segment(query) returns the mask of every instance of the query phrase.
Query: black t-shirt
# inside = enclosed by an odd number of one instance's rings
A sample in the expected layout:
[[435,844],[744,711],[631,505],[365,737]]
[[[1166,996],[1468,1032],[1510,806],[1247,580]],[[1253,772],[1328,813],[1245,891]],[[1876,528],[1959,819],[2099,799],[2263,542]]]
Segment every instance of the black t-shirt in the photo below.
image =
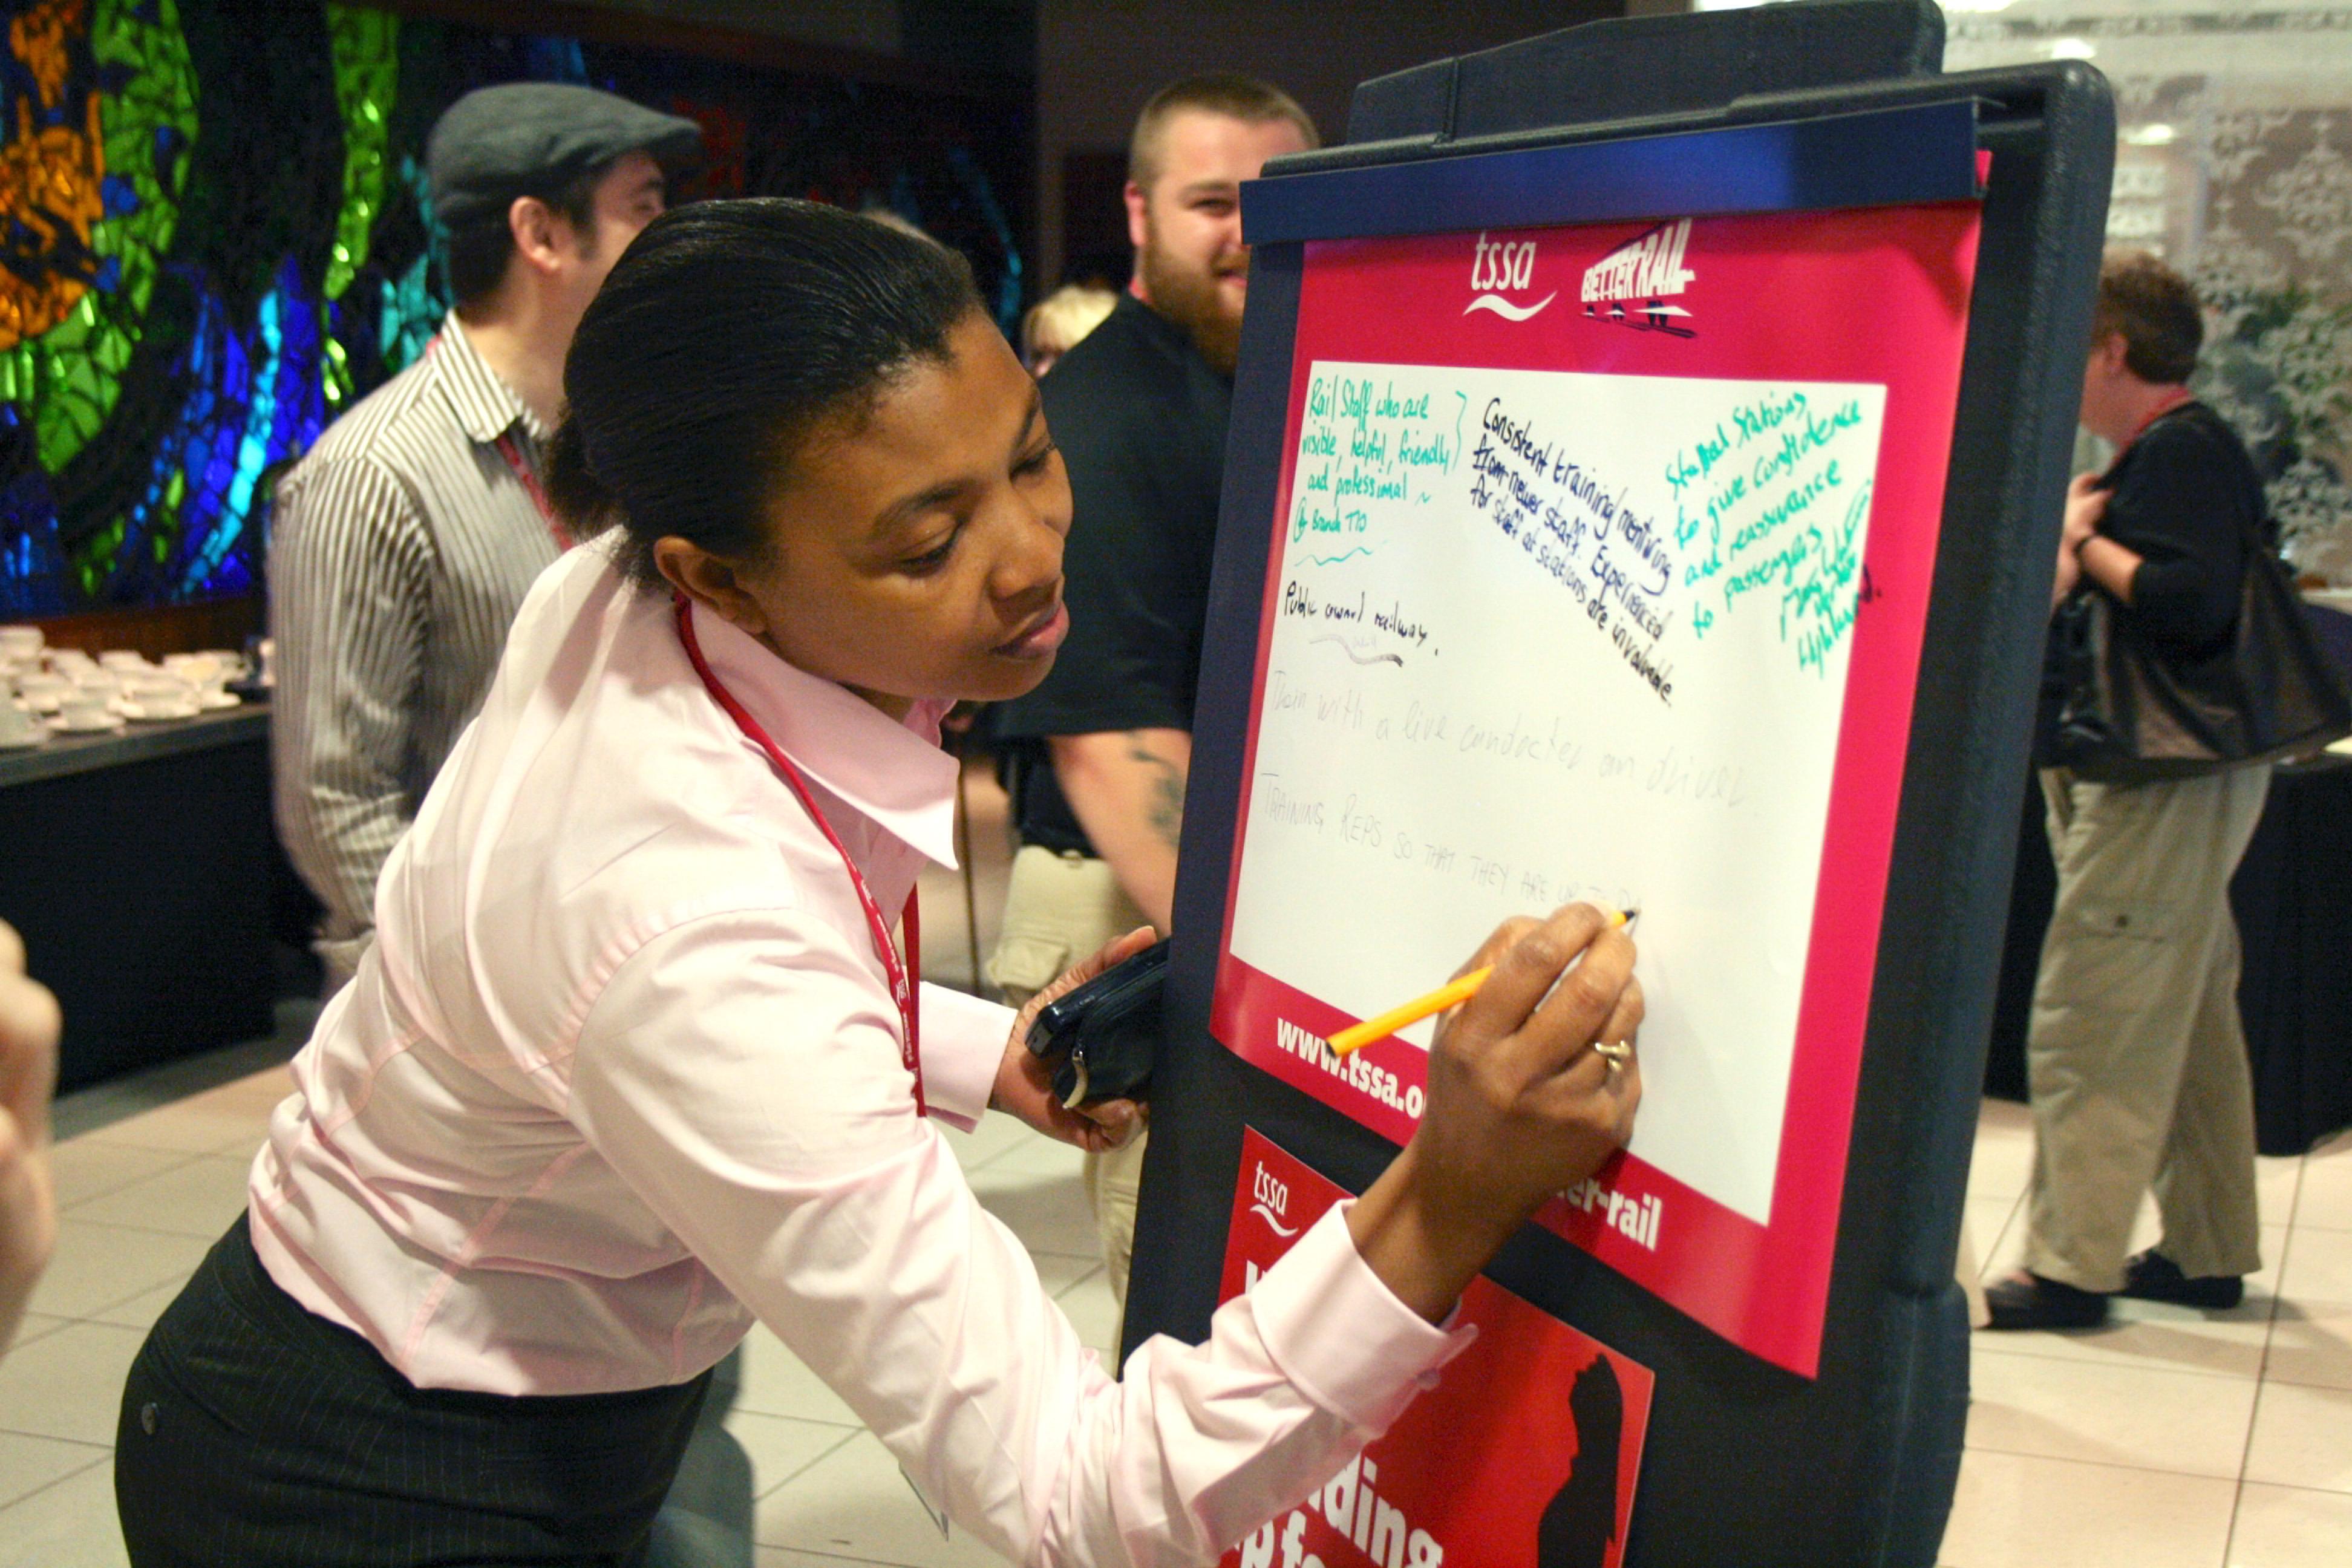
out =
[[1182,329],[1129,296],[1122,296],[1112,315],[1062,358],[1039,384],[1046,421],[1067,464],[1075,512],[1064,559],[1071,630],[1048,677],[1034,691],[992,709],[990,721],[1015,794],[1014,816],[1024,843],[1093,853],[1052,773],[1044,738],[1149,728],[1191,730],[1233,388],[1198,353]]
[[[2240,606],[2250,537],[2275,545],[2259,475],[2241,439],[2219,416],[2201,404],[2189,401],[2160,416],[2121,452],[2103,478],[2110,497],[2096,531],[2144,558],[2132,581],[2133,603],[2116,610],[2158,657],[2175,653],[2185,661],[2208,655],[2233,631]],[[2054,637],[2045,658],[2041,737],[2052,737],[2066,685],[2063,652]],[[2079,592],[2105,592],[2085,571]]]

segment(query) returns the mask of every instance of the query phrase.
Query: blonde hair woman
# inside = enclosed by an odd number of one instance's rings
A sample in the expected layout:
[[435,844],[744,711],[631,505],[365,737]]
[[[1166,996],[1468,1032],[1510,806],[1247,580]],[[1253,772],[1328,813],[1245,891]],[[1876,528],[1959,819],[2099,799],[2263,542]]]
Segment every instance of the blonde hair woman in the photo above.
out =
[[1073,284],[1060,289],[1026,312],[1022,324],[1023,359],[1033,375],[1042,377],[1060,356],[1066,353],[1110,315],[1117,303],[1117,295],[1107,288]]

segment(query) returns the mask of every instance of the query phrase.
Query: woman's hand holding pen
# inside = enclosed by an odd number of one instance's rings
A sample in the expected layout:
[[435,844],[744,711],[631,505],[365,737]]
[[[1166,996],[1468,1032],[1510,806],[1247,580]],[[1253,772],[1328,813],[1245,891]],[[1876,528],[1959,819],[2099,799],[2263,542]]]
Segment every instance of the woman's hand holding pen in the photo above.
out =
[[1493,963],[1495,972],[1476,995],[1443,1021],[1430,1053],[1427,1110],[1411,1143],[1349,1213],[1349,1228],[1360,1254],[1400,1300],[1433,1321],[1444,1318],[1473,1276],[1547,1197],[1589,1176],[1630,1137],[1641,1090],[1639,1064],[1629,1058],[1620,1067],[1592,1047],[1631,1042],[1643,1016],[1632,940],[1599,909],[1577,903],[1541,921],[1518,918],[1498,928],[1461,972]]
[[991,1099],[991,1109],[1016,1116],[1042,1132],[1095,1153],[1122,1146],[1145,1123],[1146,1108],[1129,1099],[1108,1100],[1076,1108],[1065,1107],[1052,1089],[1052,1068],[1024,1044],[1037,1016],[1045,1005],[1108,969],[1150,946],[1156,935],[1148,925],[1120,936],[1034,995],[1017,1015]]

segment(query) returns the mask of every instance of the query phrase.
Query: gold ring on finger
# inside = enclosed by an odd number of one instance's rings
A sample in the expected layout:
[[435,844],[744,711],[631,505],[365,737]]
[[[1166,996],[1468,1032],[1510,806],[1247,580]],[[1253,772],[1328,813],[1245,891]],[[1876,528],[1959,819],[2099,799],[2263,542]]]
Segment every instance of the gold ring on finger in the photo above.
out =
[[1608,1070],[1612,1074],[1622,1068],[1632,1059],[1633,1049],[1631,1042],[1607,1042],[1594,1041],[1591,1048],[1608,1062]]

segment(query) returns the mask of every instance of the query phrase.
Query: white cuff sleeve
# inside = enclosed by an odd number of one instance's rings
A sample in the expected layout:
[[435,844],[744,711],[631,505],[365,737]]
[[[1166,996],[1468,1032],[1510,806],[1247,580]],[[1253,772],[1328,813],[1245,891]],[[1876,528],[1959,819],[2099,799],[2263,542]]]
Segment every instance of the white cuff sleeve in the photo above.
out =
[[1362,1259],[1345,1222],[1353,1200],[1332,1207],[1259,1281],[1250,1296],[1266,1350],[1284,1375],[1316,1404],[1371,1434],[1384,1432],[1422,1388],[1434,1385],[1436,1372],[1473,1342],[1475,1328],[1448,1330],[1431,1324],[1397,1298]]
[[923,1088],[928,1107],[937,1117],[965,1131],[972,1131],[987,1110],[1016,1014],[1008,1007],[926,982],[918,988]]

